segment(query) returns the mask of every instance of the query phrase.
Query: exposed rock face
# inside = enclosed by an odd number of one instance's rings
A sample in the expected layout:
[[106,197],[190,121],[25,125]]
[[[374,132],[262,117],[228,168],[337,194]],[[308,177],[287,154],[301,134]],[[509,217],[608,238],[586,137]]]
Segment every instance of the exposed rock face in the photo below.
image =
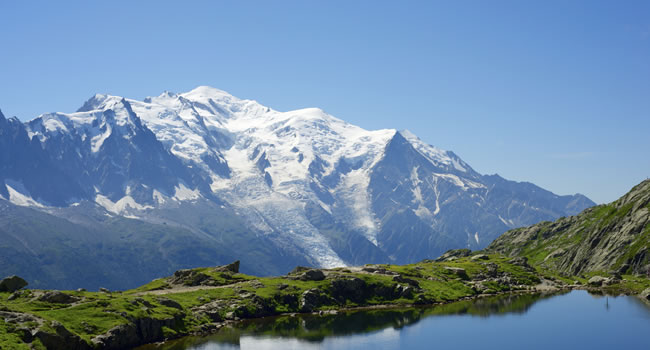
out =
[[189,269],[184,270],[180,270],[176,271],[172,277],[170,278],[169,282],[173,284],[182,284],[188,286],[197,286],[202,284],[206,281],[211,279],[211,277],[205,274],[195,270]]
[[[645,180],[615,202],[590,208],[575,216],[562,218],[554,222],[543,222],[529,227],[508,231],[488,246],[487,251],[500,253],[511,256],[527,256],[534,263],[572,275],[577,275],[592,271],[613,271],[619,274],[629,273],[647,275],[650,271],[650,180]],[[540,258],[540,251],[547,253]]]
[[0,292],[8,292],[12,293],[18,290],[27,286],[27,281],[15,275],[2,279],[0,282]]

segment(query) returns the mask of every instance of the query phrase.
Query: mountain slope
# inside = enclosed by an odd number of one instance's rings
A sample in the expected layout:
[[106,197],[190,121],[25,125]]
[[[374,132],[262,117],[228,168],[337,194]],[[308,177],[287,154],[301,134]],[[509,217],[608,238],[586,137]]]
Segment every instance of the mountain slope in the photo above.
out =
[[[451,248],[483,248],[499,234],[512,228],[575,214],[594,203],[582,195],[558,196],[533,185],[480,174],[455,154],[427,144],[408,131],[362,129],[334,117],[315,107],[285,112],[276,111],[251,100],[240,99],[218,89],[203,86],[183,94],[166,93],[141,101],[108,95],[93,95],[76,113],[51,113],[42,115],[24,125],[0,124],[4,136],[22,128],[21,145],[31,141],[34,155],[15,157],[9,151],[4,169],[47,167],[40,175],[22,171],[3,176],[6,189],[0,196],[13,204],[30,207],[67,220],[70,214],[99,206],[111,217],[129,218],[153,225],[169,224],[205,238],[217,261],[232,253],[232,246],[219,244],[220,240],[235,243],[241,254],[258,255],[258,259],[241,259],[260,262],[251,273],[264,274],[284,268],[287,260],[314,266],[328,267],[369,263],[406,263],[434,257]],[[24,188],[21,193],[9,196],[9,188]],[[7,149],[29,148],[13,143]],[[41,177],[51,173],[53,181]]]
[[646,180],[638,185],[618,200],[606,205],[601,205],[587,209],[578,215],[562,218],[554,222],[543,222],[529,227],[512,230],[503,234],[492,243],[486,250],[514,256],[526,256],[534,263],[573,275],[597,271],[646,274],[650,271],[650,180]]
[[[103,287],[122,290],[145,283],[156,277],[167,275],[178,269],[225,263],[244,256],[250,259],[242,264],[242,271],[259,271],[266,275],[276,275],[284,273],[297,265],[310,264],[299,254],[291,254],[282,249],[267,237],[257,237],[241,229],[243,225],[228,212],[213,207],[207,216],[203,213],[203,225],[213,227],[203,232],[166,223],[153,224],[138,220],[109,215],[103,208],[90,204],[60,210],[55,216],[30,208],[22,207],[0,200],[0,276],[10,275],[18,273],[29,280],[33,288],[75,289],[81,287],[93,290]],[[194,208],[178,208],[175,213],[191,222],[196,212]],[[274,258],[278,256],[282,256],[281,263]]]

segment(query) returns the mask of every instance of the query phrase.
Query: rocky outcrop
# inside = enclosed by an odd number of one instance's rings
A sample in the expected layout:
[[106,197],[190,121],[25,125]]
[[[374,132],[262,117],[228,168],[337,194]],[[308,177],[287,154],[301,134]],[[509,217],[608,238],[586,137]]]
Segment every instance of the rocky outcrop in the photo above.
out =
[[214,270],[218,272],[222,272],[239,273],[240,261],[238,260],[234,262],[229,264],[217,267]]
[[20,277],[14,275],[9,277],[5,278],[0,281],[0,292],[14,292],[28,285],[28,284],[25,280]]
[[132,348],[141,345],[158,341],[165,339],[163,329],[163,327],[174,328],[177,322],[182,322],[182,315],[176,317],[163,319],[147,318],[137,319],[125,324],[119,325],[113,328],[106,333],[93,338],[92,342],[96,348],[110,350],[115,350]]
[[650,180],[646,180],[616,201],[606,205],[601,205],[587,209],[578,215],[562,218],[554,222],[544,222],[528,227],[508,231],[490,244],[486,251],[500,253],[510,256],[528,257],[532,263],[570,275],[580,275],[587,272],[598,271],[609,271],[616,274],[637,274],[650,276]]

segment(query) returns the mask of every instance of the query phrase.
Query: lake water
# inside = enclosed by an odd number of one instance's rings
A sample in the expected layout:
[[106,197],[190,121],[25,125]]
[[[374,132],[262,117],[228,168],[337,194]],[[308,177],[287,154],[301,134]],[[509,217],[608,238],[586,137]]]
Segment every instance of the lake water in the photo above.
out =
[[650,349],[650,307],[635,297],[613,297],[591,295],[585,291],[573,291],[565,294],[552,296],[532,295],[504,296],[450,304],[436,307],[349,312],[325,316],[287,316],[251,321],[220,330],[217,334],[206,337],[188,337],[160,346],[150,346],[146,349],[183,350],[252,349],[256,350],[273,349],[476,349]]

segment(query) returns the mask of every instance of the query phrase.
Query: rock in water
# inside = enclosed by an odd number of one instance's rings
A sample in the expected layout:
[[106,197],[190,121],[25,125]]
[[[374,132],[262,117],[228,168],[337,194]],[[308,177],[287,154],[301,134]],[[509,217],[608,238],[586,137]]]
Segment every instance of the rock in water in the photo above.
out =
[[0,292],[14,292],[28,285],[28,284],[25,280],[18,276],[14,275],[9,277],[5,278],[0,281]]

